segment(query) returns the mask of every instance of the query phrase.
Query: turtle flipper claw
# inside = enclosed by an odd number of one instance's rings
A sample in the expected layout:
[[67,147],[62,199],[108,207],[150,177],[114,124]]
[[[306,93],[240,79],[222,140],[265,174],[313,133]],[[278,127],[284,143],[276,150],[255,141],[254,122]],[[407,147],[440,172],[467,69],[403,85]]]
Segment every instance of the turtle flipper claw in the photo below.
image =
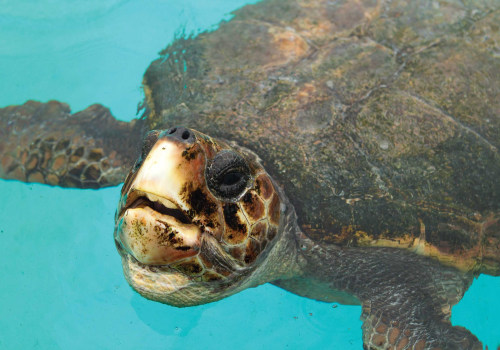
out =
[[42,103],[35,101],[29,101],[22,105],[0,108],[0,178],[13,179],[25,182],[34,182],[64,187],[87,188],[98,188],[116,185],[122,182],[128,170],[135,160],[135,150],[141,138],[142,120],[136,120],[129,123],[116,120],[107,108],[99,104],[95,104],[78,113],[72,114],[68,105],[57,101]]

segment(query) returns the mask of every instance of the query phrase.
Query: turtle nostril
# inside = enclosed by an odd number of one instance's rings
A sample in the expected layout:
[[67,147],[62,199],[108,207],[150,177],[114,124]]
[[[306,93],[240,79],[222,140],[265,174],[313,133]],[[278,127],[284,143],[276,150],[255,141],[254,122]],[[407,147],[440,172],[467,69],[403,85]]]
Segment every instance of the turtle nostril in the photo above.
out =
[[165,131],[165,135],[170,138],[176,139],[184,143],[190,143],[195,142],[195,134],[187,128],[180,126],[177,127],[174,127]]

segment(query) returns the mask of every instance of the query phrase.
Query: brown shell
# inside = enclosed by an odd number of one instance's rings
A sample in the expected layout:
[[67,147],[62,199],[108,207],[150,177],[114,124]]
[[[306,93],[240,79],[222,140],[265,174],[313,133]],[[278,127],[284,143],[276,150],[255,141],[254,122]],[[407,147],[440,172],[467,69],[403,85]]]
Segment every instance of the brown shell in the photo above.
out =
[[145,73],[146,115],[151,128],[183,124],[213,136],[234,140],[260,154],[267,169],[284,188],[298,213],[300,227],[314,240],[345,245],[376,245],[410,247],[425,254],[435,255],[465,269],[475,268],[476,261],[483,260],[485,272],[499,273],[500,267],[500,158],[498,150],[500,146],[500,5],[496,1],[446,2],[412,1],[306,1],[274,0],[244,7],[236,12],[233,20],[221,24],[218,30],[191,38],[181,38],[165,49]]

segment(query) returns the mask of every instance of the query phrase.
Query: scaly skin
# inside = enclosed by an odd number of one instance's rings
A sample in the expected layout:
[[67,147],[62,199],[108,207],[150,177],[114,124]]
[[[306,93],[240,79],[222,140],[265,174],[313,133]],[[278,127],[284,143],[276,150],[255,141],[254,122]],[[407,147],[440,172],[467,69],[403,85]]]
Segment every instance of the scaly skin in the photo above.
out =
[[15,179],[27,182],[35,182],[64,187],[89,188],[98,188],[117,185],[122,182],[137,154],[137,148],[142,135],[142,121],[122,122],[115,119],[106,107],[97,104],[72,115],[68,105],[55,101],[44,103],[29,101],[22,105],[0,108],[0,176],[5,179]]

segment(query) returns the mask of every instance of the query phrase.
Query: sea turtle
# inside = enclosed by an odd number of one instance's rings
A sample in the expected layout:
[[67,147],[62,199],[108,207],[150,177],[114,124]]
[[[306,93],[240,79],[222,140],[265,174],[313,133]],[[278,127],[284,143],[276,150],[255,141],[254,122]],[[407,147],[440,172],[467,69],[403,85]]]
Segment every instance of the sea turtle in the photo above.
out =
[[[471,332],[450,324],[451,306],[459,301],[475,276],[481,273],[500,275],[500,68],[500,5],[495,1],[383,1],[269,0],[237,10],[232,20],[222,23],[216,31],[176,39],[144,73],[144,117],[129,123],[116,121],[105,107],[97,104],[71,116],[68,105],[53,101],[44,104],[33,101],[0,109],[1,177],[68,187],[95,188],[119,184],[131,168],[125,181],[116,216],[115,239],[128,283],[145,297],[176,306],[190,306],[218,300],[247,288],[270,282],[299,295],[319,300],[362,305],[364,347],[368,349],[479,349],[482,345]],[[143,136],[141,152],[135,151]]]

